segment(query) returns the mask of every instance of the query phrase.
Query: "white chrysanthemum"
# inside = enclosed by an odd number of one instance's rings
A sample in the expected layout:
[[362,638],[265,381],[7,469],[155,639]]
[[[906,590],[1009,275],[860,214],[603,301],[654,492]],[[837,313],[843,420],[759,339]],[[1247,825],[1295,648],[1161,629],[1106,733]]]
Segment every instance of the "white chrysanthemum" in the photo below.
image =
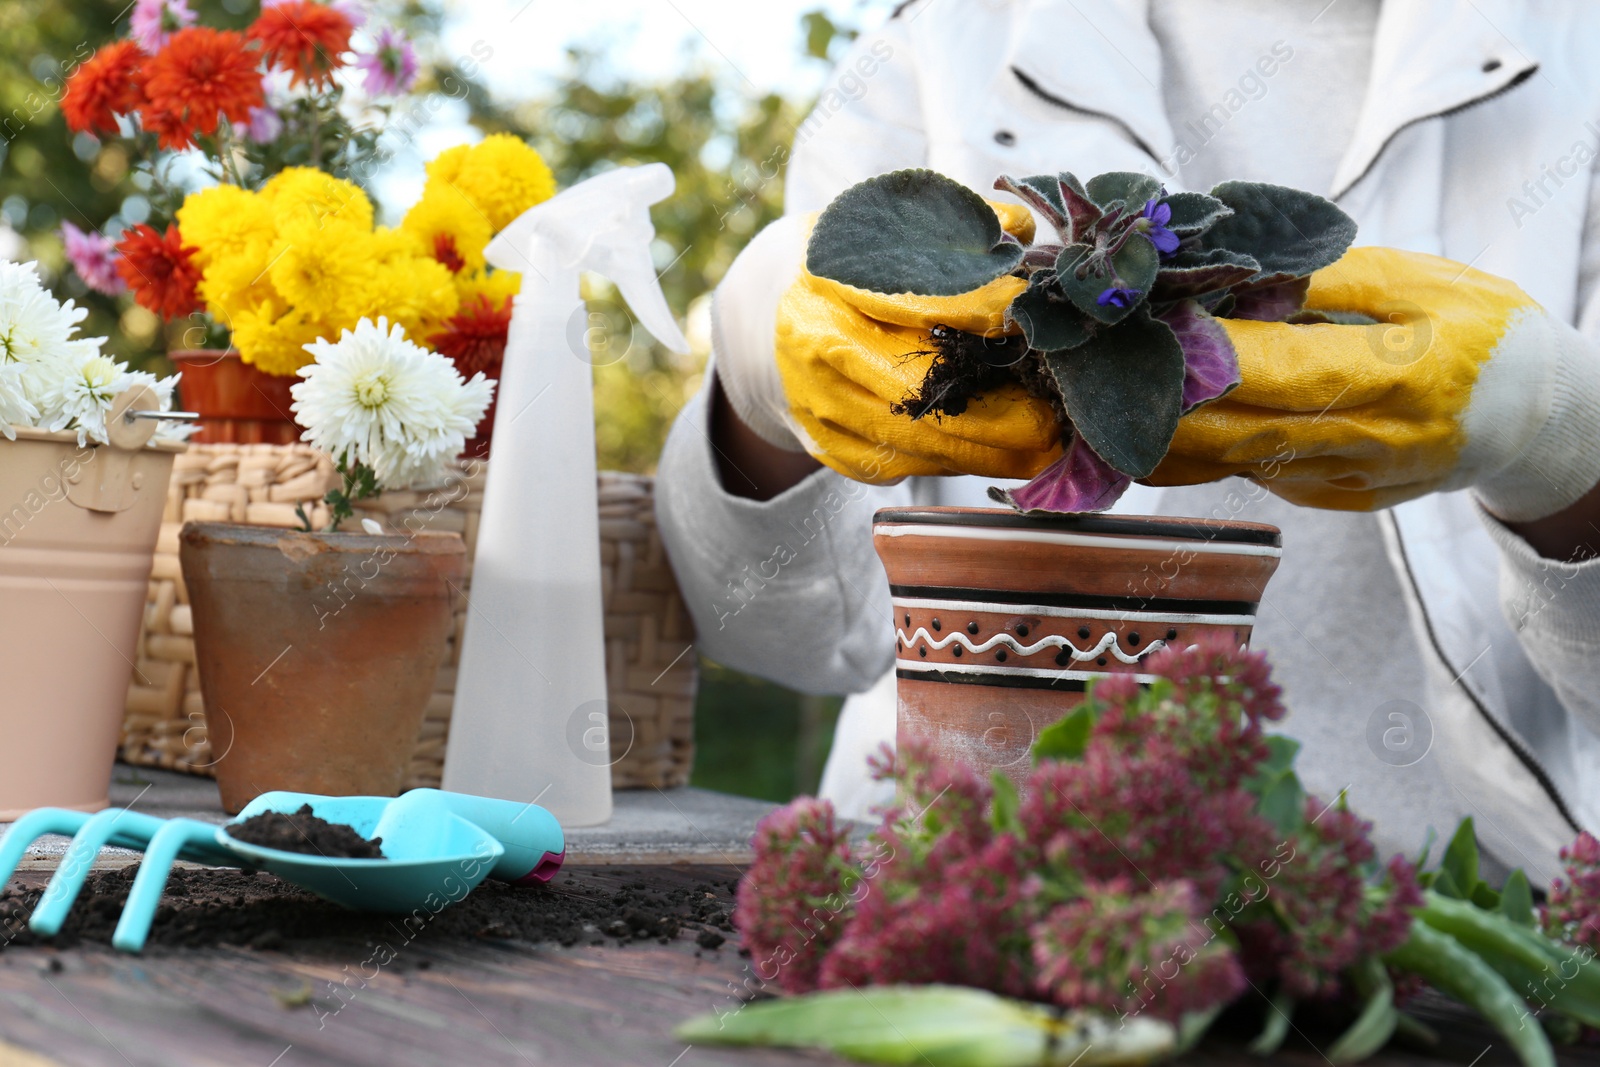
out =
[[15,425],[35,426],[39,417],[39,411],[28,398],[22,378],[21,368],[18,364],[0,363],[0,434],[10,440],[16,440]]
[[103,338],[74,338],[78,325],[87,314],[87,309],[76,307],[71,300],[61,304],[41,286],[32,264],[0,263],[0,362],[20,367],[22,383],[29,400],[38,407],[41,398],[76,368],[98,355]]
[[96,356],[83,362],[75,372],[58,377],[41,397],[41,420],[45,428],[53,431],[76,429],[80,447],[90,439],[98,443],[107,442],[106,417],[114,398],[131,384],[132,373],[124,365],[104,356]]
[[449,360],[406,339],[401,326],[363,318],[352,332],[346,329],[336,343],[320,339],[304,346],[316,359],[298,372],[305,380],[291,386],[292,410],[311,444],[334,456],[361,463],[373,471],[382,487],[396,489],[441,482],[447,464],[459,455],[489,403],[494,385],[480,373],[465,382]]

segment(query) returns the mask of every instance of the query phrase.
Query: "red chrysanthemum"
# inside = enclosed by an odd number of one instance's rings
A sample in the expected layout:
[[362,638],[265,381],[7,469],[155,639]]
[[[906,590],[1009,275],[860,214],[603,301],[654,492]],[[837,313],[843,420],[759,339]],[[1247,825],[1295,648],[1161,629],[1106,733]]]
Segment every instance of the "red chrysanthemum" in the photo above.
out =
[[243,34],[204,27],[190,27],[175,33],[164,48],[146,62],[144,91],[147,101],[140,114],[146,128],[160,132],[164,147],[175,147],[180,137],[188,143],[194,134],[211,135],[216,131],[223,116],[236,125],[248,123],[250,109],[264,105],[264,95],[256,57],[248,48]]
[[[485,295],[479,294],[448,321],[446,329],[427,339],[434,349],[452,360],[459,372],[466,377],[481,372],[491,379],[498,379],[501,371],[511,316],[511,298],[507,297],[497,305]],[[487,455],[496,413],[496,400],[492,399],[467,448],[470,455],[481,458]]]
[[126,231],[116,246],[120,256],[116,263],[117,273],[134,293],[139,304],[168,320],[205,308],[196,291],[201,271],[193,262],[194,248],[185,245],[176,225],[169,225],[164,235],[145,223]]
[[117,116],[135,111],[144,101],[140,65],[145,56],[133,41],[117,41],[102,48],[80,66],[67,81],[60,107],[68,127],[75,132],[101,132],[111,134],[118,132]]
[[292,85],[307,83],[318,86],[332,84],[332,72],[344,65],[343,54],[349,51],[353,26],[345,14],[328,5],[307,0],[289,0],[263,10],[248,32],[249,38],[260,43],[270,67],[292,71]]

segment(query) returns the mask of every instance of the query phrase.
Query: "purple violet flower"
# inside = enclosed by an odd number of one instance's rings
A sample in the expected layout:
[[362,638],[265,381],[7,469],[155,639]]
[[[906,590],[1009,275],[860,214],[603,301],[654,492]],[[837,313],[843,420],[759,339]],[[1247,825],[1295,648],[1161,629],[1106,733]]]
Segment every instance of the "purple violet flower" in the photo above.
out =
[[145,53],[154,54],[165,45],[172,34],[196,22],[196,14],[190,9],[186,0],[136,0],[130,18],[128,37]]
[[1171,221],[1172,213],[1171,206],[1159,197],[1148,200],[1141,215],[1141,222],[1137,224],[1164,257],[1177,251],[1181,240],[1167,225]]
[[117,255],[114,242],[103,234],[94,231],[84,232],[69,222],[63,222],[61,232],[66,256],[76,272],[89,288],[108,296],[115,296],[125,292],[127,287],[115,269]]
[[1096,301],[1098,305],[1125,308],[1132,306],[1141,294],[1141,289],[1113,286],[1101,292]]
[[418,71],[418,62],[412,45],[398,29],[386,27],[376,33],[373,52],[359,55],[355,65],[365,72],[363,87],[367,93],[377,96],[395,96],[406,92],[415,81]]
[[284,124],[281,115],[272,107],[252,107],[249,111],[249,119],[246,133],[250,141],[259,144],[265,144],[274,141],[283,132]]

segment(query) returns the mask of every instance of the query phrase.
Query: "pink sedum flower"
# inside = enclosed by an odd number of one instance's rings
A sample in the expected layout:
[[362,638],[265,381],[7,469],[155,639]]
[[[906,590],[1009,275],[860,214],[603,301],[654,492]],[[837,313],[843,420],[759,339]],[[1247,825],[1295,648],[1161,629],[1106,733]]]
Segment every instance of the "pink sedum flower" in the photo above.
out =
[[1592,952],[1600,953],[1600,841],[1585,831],[1559,853],[1567,877],[1552,880],[1543,914],[1543,925],[1549,935],[1565,942],[1586,947]]
[[67,258],[76,272],[89,288],[108,296],[116,296],[126,292],[127,287],[115,267],[117,256],[114,241],[96,231],[84,232],[69,222],[62,222],[61,233]]
[[144,53],[153,55],[163,47],[174,33],[196,22],[196,14],[190,9],[186,0],[135,0],[131,15],[128,35]]
[[375,96],[397,96],[409,90],[417,78],[418,62],[412,45],[398,29],[386,27],[376,33],[373,52],[359,54],[354,64],[365,72],[363,87],[366,92]]

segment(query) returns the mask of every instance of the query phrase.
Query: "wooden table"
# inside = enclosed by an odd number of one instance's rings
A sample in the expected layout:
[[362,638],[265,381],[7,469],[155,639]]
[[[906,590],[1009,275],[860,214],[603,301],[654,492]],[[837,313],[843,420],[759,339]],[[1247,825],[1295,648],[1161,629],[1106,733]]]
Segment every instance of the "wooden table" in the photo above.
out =
[[[688,926],[674,940],[556,946],[485,937],[414,936],[385,966],[369,965],[374,945],[360,937],[301,939],[275,949],[150,947],[139,957],[89,943],[67,948],[10,946],[0,950],[0,1066],[226,1067],[559,1065],[563,1067],[696,1067],[714,1064],[792,1065],[840,1062],[820,1053],[685,1046],[671,1036],[674,1025],[696,1014],[734,1009],[753,980],[734,937],[718,949],[701,949]],[[584,837],[592,865],[574,865],[539,893],[594,893],[641,883],[661,891],[713,883],[716,897],[729,904],[750,822],[766,807],[687,791],[629,799],[620,810],[640,809],[605,832],[625,838]],[[1447,1038],[1436,1058],[1393,1049],[1370,1061],[1376,1067],[1415,1067],[1446,1062],[1485,1067],[1516,1063],[1503,1044],[1469,1015],[1444,1003],[1422,1009]],[[116,787],[132,798],[140,789],[139,807],[170,815],[210,802],[197,780],[134,771]],[[1326,1067],[1327,1034],[1298,1035],[1272,1062],[1297,1067]],[[1235,1041],[1215,1040],[1185,1060],[1185,1065],[1260,1065]],[[647,854],[666,858],[676,847],[695,855],[693,864],[641,864],[612,858]],[[54,864],[53,855],[43,855],[12,884],[43,886]],[[1600,1065],[1600,1051],[1561,1050],[1563,1063]],[[641,849],[631,836],[654,842]]]

